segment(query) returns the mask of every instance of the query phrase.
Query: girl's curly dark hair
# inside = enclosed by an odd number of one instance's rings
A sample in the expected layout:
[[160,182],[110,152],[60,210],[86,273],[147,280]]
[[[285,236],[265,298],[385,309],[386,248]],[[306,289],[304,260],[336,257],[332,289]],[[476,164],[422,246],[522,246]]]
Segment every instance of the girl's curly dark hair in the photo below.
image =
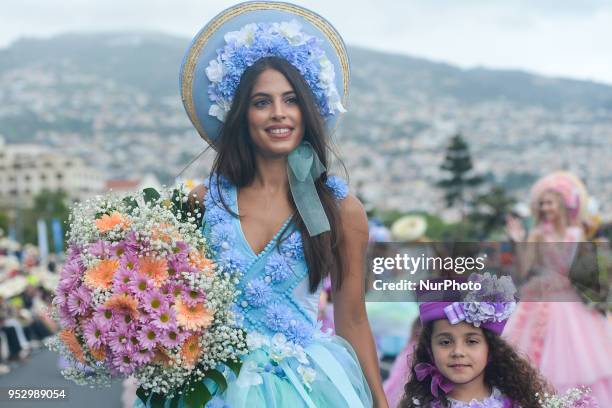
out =
[[[515,406],[534,408],[539,406],[538,399],[535,393],[553,392],[551,388],[540,374],[505,341],[500,336],[489,330],[483,328],[483,333],[489,347],[490,361],[486,367],[484,379],[486,384],[491,387],[495,386],[506,396],[512,400]],[[430,389],[431,380],[418,381],[415,372],[415,366],[419,363],[425,363],[434,364],[430,357],[431,342],[434,322],[432,321],[425,324],[412,357],[410,377],[404,388],[404,395],[400,403],[399,408],[422,408],[435,401]],[[450,406],[448,399],[442,394],[440,401],[443,406]],[[418,400],[418,405],[414,403],[413,398]]]

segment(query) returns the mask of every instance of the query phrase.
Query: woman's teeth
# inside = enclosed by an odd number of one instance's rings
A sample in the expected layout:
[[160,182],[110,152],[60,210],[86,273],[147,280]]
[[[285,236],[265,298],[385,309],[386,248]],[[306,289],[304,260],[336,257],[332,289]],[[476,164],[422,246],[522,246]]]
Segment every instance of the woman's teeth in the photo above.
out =
[[290,129],[288,128],[280,128],[278,129],[272,129],[271,128],[270,133],[275,134],[282,134],[290,132]]

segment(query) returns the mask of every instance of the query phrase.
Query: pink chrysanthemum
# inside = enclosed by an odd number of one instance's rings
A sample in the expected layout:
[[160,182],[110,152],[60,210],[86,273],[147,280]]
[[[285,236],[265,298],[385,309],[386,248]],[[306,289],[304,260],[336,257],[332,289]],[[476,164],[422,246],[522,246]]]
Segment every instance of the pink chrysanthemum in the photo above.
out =
[[150,362],[154,355],[154,351],[147,349],[138,349],[132,355],[134,360],[138,365],[142,365],[146,364]]
[[105,332],[112,328],[114,319],[114,315],[113,311],[107,308],[102,307],[96,310],[93,315],[93,319],[96,324],[99,328]]
[[113,364],[115,369],[120,373],[126,375],[132,374],[137,367],[137,363],[133,357],[130,353],[121,353],[116,355],[113,359]]
[[149,325],[142,328],[138,334],[138,338],[140,342],[141,348],[152,350],[156,347],[158,343],[161,339],[161,331],[152,325]]
[[129,338],[130,334],[126,331],[116,331],[112,330],[114,331],[109,332],[107,336],[108,340],[108,344],[111,349],[114,353],[125,353],[131,350],[131,347],[129,343]]
[[68,296],[67,301],[67,306],[69,311],[74,315],[84,315],[87,311],[89,307],[91,300],[91,294],[89,290],[84,286],[80,286],[76,291],[72,291]]
[[84,338],[89,348],[94,348],[98,349],[102,346],[104,338],[104,333],[97,325],[94,320],[89,320],[83,324],[83,332]]
[[161,340],[161,344],[165,347],[170,349],[178,346],[183,343],[185,339],[185,335],[180,332],[178,328],[164,331]]
[[181,299],[186,305],[191,306],[195,306],[199,303],[202,303],[206,298],[203,292],[191,289],[189,287],[185,287],[182,293]]
[[167,308],[167,298],[158,290],[152,290],[142,295],[142,304],[147,312],[151,315],[156,316],[163,308]]
[[134,278],[130,281],[129,286],[130,291],[138,298],[142,298],[147,292],[153,289],[154,285],[152,281],[146,276],[137,273],[134,274]]
[[174,310],[170,306],[166,304],[158,311],[155,315],[151,316],[151,324],[161,330],[170,330],[176,327],[176,314]]

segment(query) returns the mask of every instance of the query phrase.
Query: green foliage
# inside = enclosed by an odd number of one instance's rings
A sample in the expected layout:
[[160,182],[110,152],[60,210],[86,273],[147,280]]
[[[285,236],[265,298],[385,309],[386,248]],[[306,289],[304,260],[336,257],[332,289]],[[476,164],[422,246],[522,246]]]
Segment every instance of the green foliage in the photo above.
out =
[[471,222],[479,227],[481,237],[489,237],[494,233],[498,232],[504,228],[506,220],[506,216],[511,210],[516,201],[515,199],[507,195],[506,190],[502,187],[498,185],[494,185],[488,192],[477,196],[472,204],[473,208],[468,217]]
[[444,190],[444,197],[448,208],[458,204],[463,217],[465,210],[465,206],[469,200],[468,193],[483,182],[482,177],[472,174],[473,167],[468,145],[460,133],[451,137],[451,141],[447,149],[445,158],[440,168],[448,175],[436,184]]

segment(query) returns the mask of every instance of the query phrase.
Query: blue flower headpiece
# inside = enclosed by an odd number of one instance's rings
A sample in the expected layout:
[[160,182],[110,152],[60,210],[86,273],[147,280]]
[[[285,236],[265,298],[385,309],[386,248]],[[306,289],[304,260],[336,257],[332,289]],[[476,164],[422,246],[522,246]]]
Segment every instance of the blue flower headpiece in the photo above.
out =
[[335,82],[334,66],[327,57],[321,45],[321,40],[302,31],[301,25],[295,19],[288,22],[260,23],[251,23],[244,26],[239,30],[226,33],[224,37],[226,44],[217,51],[217,57],[210,61],[205,71],[210,83],[208,90],[209,99],[213,102],[208,113],[223,122],[230,107],[241,77],[245,70],[261,58],[273,56],[283,58],[296,67],[307,83],[312,91],[321,114],[325,119],[337,112],[345,113]]

